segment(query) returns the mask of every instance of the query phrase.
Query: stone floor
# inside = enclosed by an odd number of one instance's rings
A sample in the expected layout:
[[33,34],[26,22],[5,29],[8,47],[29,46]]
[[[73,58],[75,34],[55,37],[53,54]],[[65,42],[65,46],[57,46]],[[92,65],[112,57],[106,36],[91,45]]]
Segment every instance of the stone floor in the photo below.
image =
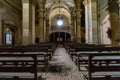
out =
[[[53,56],[51,62],[50,60],[49,68],[46,70],[48,71],[38,72],[38,76],[39,76],[38,80],[85,80],[83,76],[79,71],[77,67],[73,61],[71,59],[65,49],[66,48],[60,47],[58,47],[55,52]],[[24,78],[22,80],[31,80],[31,79],[27,79],[25,78],[30,78],[31,76],[31,78],[35,75],[32,74],[32,76],[31,73],[0,73],[0,80],[14,80],[12,79],[9,79],[9,76],[19,76]],[[8,76],[8,79],[2,79],[2,77],[7,78]],[[22,79],[14,79],[15,80],[20,80]]]
[[65,49],[61,47],[58,47],[55,52],[53,57],[50,63],[50,65],[47,73],[43,73],[40,75],[44,78],[46,78],[46,80],[85,80],[83,77],[83,76],[79,71],[77,67],[71,59]]

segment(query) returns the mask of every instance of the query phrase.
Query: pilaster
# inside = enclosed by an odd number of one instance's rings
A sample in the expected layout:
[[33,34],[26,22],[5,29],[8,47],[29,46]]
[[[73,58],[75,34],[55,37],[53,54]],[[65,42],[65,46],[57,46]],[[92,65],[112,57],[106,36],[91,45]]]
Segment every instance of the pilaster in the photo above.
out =
[[49,19],[46,19],[46,42],[49,42],[49,26],[50,28],[49,23]]
[[2,5],[0,3],[0,45],[2,45],[2,19],[1,21],[2,13]]
[[22,24],[23,22],[22,27],[22,44],[24,45],[31,44],[35,44],[35,5],[33,1],[29,0],[22,0],[23,10],[22,8],[23,12],[22,10],[23,14],[22,15],[23,19],[22,22],[23,20]]
[[74,13],[71,13],[71,41],[75,42],[76,37],[75,34],[75,20],[74,22],[75,18]]
[[118,40],[120,46],[120,0],[118,0],[119,10],[119,15],[117,16],[119,16],[118,20],[119,18],[118,22],[119,24],[118,25],[119,33],[118,37],[119,35]]
[[39,38],[40,42],[44,42],[44,21],[43,16],[44,18],[43,11],[43,6],[42,2],[39,6]]
[[31,31],[31,35],[30,33],[31,39],[31,44],[35,44],[35,5],[32,1],[31,10],[30,8],[31,12],[31,20],[30,18],[31,22],[31,30],[30,28]]
[[76,41],[79,43],[81,43],[81,11],[80,6],[81,8],[81,4],[80,0],[75,0],[76,4]]
[[76,9],[76,26],[77,24],[76,31],[76,35],[77,39],[76,37],[77,42],[81,43],[81,9]]
[[0,18],[0,45],[2,45],[2,22]]
[[30,42],[29,41],[30,37],[29,32],[30,31],[29,28],[30,25],[28,24],[30,24],[29,19],[30,21],[29,15],[30,17],[29,12],[29,7],[30,3],[29,5],[30,1],[28,0],[22,0],[22,4],[23,10],[22,8],[23,12],[22,10],[23,14],[22,15],[23,20],[21,21],[23,21],[22,30],[22,44],[25,45],[29,44]]
[[95,43],[98,43],[97,38],[98,34],[97,36],[97,4],[96,0],[84,0],[83,5],[84,3],[85,9],[85,23],[86,31],[85,29],[86,33],[85,35],[86,37],[86,43],[93,43],[91,44]]

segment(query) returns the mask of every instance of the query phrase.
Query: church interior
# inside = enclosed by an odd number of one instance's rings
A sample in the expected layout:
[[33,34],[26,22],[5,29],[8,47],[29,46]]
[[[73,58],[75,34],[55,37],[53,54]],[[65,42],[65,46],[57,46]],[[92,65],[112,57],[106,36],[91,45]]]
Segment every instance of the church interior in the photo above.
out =
[[120,0],[0,0],[0,80],[120,80],[120,40]]

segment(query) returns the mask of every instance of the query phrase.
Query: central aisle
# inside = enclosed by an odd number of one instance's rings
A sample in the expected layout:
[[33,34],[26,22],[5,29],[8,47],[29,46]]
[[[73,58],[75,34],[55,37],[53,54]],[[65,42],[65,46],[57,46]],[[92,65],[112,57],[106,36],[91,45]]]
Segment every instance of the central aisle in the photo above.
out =
[[48,78],[45,80],[84,80],[82,75],[79,71],[77,67],[74,63],[70,58],[68,54],[65,49],[66,48],[60,47],[58,47],[55,52],[53,58],[52,56],[52,60],[51,60],[49,68],[47,73],[42,73],[42,77]]

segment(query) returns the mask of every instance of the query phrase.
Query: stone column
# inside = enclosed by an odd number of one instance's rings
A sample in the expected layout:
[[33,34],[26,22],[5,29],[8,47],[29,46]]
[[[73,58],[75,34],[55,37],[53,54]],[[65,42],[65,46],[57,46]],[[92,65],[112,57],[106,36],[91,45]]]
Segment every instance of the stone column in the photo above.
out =
[[90,7],[91,5],[91,10],[90,8],[91,12],[90,10],[91,16],[91,21],[90,19],[91,22],[92,27],[91,25],[92,28],[92,33],[93,41],[91,41],[95,44],[98,44],[97,35],[98,37],[97,32],[97,0],[89,0],[91,1],[90,5],[91,3]]
[[80,6],[81,8],[80,4],[80,0],[76,0],[76,38],[77,42],[81,43],[81,11]]
[[2,22],[0,18],[0,45],[2,45]]
[[0,45],[2,45],[2,22],[0,18]]
[[86,31],[85,29],[86,33],[85,35],[86,37],[86,43],[92,43],[92,44],[97,42],[97,9],[96,0],[84,0],[83,5],[84,3],[85,9],[85,25]]
[[30,36],[29,34],[30,38],[30,44],[35,44],[35,4],[32,0],[30,3],[31,3],[30,6]]
[[101,31],[101,27],[100,16],[100,12],[97,11],[97,40],[98,44],[102,44]]
[[119,31],[119,36],[118,34],[119,37],[118,39],[119,43],[120,46],[120,0],[118,0],[119,10],[119,18],[118,22],[119,20],[118,24],[119,22],[118,26],[119,28],[118,27]]
[[71,14],[71,41],[75,42],[75,29],[74,22],[75,24],[74,19],[75,18],[74,14]]
[[112,35],[111,33],[112,39],[111,37],[112,44],[113,46],[117,46],[119,43],[118,42],[119,30],[119,26],[117,25],[119,25],[118,21],[118,17],[117,13],[113,12],[111,12],[110,15],[110,20],[109,18],[111,26],[111,31]]
[[39,38],[40,42],[44,42],[44,21],[43,16],[44,18],[43,13],[43,5],[44,4],[40,3],[39,8],[40,12],[39,10]]
[[85,35],[86,43],[89,43],[89,32],[88,21],[87,22],[88,18],[88,7],[87,0],[84,0],[83,5],[84,3],[85,9]]
[[30,6],[29,8],[30,3],[29,5],[30,1],[28,0],[22,0],[23,3],[22,8],[23,6],[23,11],[21,12],[23,12],[22,16],[23,20],[21,21],[23,21],[22,25],[23,23],[22,28],[22,44],[25,45],[29,44],[30,43],[29,39],[30,41],[29,33],[30,29],[29,31],[29,25],[30,27],[29,23],[30,25],[29,19],[30,21],[29,15],[30,17],[29,12]]
[[1,20],[2,14],[2,7],[3,9],[1,2],[0,5],[0,45],[2,45],[2,18]]
[[22,32],[22,44],[25,45],[30,44],[34,44],[35,42],[35,6],[33,1],[29,0],[22,0],[23,4],[23,12],[22,16],[23,14],[23,19]]
[[46,42],[49,42],[49,26],[50,28],[49,23],[49,19],[47,17],[46,22]]
[[46,42],[46,17],[44,16],[43,20],[44,18],[43,30],[44,28],[43,33],[44,37],[43,35],[44,39],[44,42]]

